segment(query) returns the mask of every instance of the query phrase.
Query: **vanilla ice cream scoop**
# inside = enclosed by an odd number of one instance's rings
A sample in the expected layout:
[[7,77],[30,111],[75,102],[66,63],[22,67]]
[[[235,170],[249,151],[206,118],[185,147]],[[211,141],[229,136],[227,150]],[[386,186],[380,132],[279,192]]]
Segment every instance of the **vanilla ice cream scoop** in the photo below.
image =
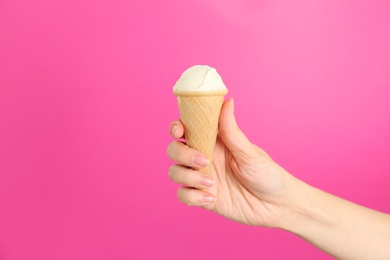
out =
[[197,92],[214,91],[227,90],[227,89],[216,69],[206,65],[194,65],[183,72],[183,73],[173,88],[174,92],[180,91],[181,92],[189,91],[190,92]]

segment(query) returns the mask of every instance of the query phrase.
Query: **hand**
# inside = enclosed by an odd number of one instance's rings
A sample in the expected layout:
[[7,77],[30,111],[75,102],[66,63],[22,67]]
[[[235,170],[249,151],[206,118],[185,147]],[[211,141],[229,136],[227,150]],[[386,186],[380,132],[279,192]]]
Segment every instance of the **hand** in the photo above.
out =
[[[169,176],[174,182],[185,185],[178,190],[178,197],[184,204],[199,206],[215,212],[227,218],[246,224],[280,228],[294,233],[338,259],[390,259],[390,215],[378,212],[349,202],[315,188],[295,178],[277,164],[262,150],[250,142],[237,126],[234,115],[234,108],[232,99],[224,103],[221,111],[218,136],[211,167],[211,173],[207,174],[197,170],[207,165],[207,158],[198,151],[190,148],[180,141],[175,141],[169,144],[167,151],[169,157],[179,163],[170,167]],[[184,128],[180,121],[174,121],[170,128],[171,135],[176,138],[183,138]]]
[[[238,127],[234,115],[234,108],[233,99],[224,102],[221,112],[219,126],[219,132],[213,158],[212,157],[211,175],[197,170],[208,164],[208,158],[200,152],[189,147],[177,140],[169,144],[167,151],[168,156],[179,164],[170,166],[169,176],[174,182],[184,185],[178,189],[178,199],[185,204],[203,207],[235,221],[251,225],[259,225],[269,227],[278,227],[283,214],[283,207],[287,202],[290,184],[293,179],[291,175],[275,162],[261,149],[250,142]],[[184,129],[181,121],[177,120],[170,125],[170,133],[175,138],[184,138]]]

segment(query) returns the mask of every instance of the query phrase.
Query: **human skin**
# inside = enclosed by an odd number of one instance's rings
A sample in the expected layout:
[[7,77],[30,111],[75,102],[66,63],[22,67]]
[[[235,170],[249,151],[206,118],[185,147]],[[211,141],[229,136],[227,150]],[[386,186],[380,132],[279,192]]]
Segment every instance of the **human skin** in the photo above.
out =
[[[199,206],[212,211],[234,221],[249,225],[284,229],[301,237],[331,255],[339,259],[390,259],[390,215],[378,212],[352,203],[317,189],[296,178],[271,159],[265,151],[250,142],[238,127],[234,115],[234,104],[232,98],[224,103],[221,112],[219,126],[219,131],[210,174],[205,173],[197,170],[209,164],[208,158],[200,152],[189,147],[182,142],[177,140],[170,143],[167,149],[168,156],[177,163],[171,166],[169,170],[169,176],[172,181],[184,185],[178,189],[178,197],[180,201],[188,205]],[[184,128],[179,119],[170,125],[170,134],[175,138],[184,138]]]

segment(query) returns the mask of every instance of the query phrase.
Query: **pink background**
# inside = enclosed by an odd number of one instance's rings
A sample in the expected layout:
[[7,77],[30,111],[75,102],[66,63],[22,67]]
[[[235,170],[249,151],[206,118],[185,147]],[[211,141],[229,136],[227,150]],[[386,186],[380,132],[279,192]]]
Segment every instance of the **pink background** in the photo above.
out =
[[167,127],[179,114],[171,88],[184,69],[195,64],[208,64],[218,69],[235,100],[238,122],[251,140],[269,152],[274,159],[296,176],[313,185],[354,202],[385,212],[390,212],[390,1],[353,0],[335,1],[242,0],[160,1],[55,1],[0,0],[0,259],[320,259],[332,259],[296,236],[283,231],[245,226],[229,221],[202,209],[181,205],[176,198],[176,185],[168,180],[167,171],[171,162],[164,152],[171,139]]

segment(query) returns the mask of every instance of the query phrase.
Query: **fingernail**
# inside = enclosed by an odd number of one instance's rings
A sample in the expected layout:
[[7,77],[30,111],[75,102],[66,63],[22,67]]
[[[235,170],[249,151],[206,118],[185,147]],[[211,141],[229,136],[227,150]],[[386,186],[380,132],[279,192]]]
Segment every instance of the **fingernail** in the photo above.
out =
[[179,127],[177,125],[173,125],[171,130],[173,135],[176,136],[177,132]]
[[205,156],[201,154],[195,154],[193,157],[193,164],[200,167],[206,167],[208,165],[209,161],[209,159]]
[[203,176],[201,180],[201,185],[205,186],[206,187],[212,187],[214,184],[214,180],[212,178],[205,176]]
[[205,196],[204,194],[204,201],[208,203],[211,203],[215,201],[215,197],[214,196],[210,194],[206,194]]

